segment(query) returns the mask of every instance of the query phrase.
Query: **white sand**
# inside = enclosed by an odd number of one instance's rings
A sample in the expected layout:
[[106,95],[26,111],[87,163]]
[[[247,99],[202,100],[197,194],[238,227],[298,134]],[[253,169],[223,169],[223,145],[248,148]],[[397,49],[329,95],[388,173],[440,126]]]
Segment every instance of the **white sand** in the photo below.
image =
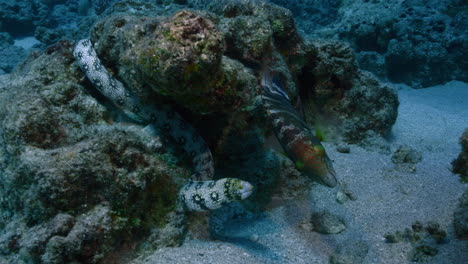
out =
[[17,46],[24,48],[25,50],[29,50],[30,49],[35,45],[40,43],[36,38],[32,36],[28,36],[28,37],[19,38],[14,40],[14,45]]
[[[260,219],[242,222],[232,226],[227,232],[234,238],[229,242],[189,240],[182,247],[161,249],[139,263],[284,263],[329,263],[329,257],[339,245],[349,245],[358,240],[364,240],[370,247],[368,254],[363,263],[367,264],[390,263],[412,263],[406,258],[412,246],[408,243],[387,244],[382,237],[387,232],[393,232],[407,228],[416,220],[423,222],[436,221],[448,232],[449,243],[438,246],[439,253],[427,263],[450,264],[467,263],[468,257],[468,243],[454,239],[453,233],[453,212],[465,187],[458,181],[458,177],[449,171],[450,163],[458,154],[460,150],[458,139],[468,124],[468,84],[459,82],[451,82],[445,85],[418,90],[400,86],[399,94],[401,103],[397,122],[394,127],[391,142],[393,152],[399,144],[407,144],[423,153],[423,162],[416,164],[417,169],[415,173],[397,171],[390,160],[390,156],[368,151],[353,145],[350,154],[338,153],[330,143],[325,145],[329,154],[335,161],[335,168],[341,182],[345,182],[359,199],[341,205],[336,202],[335,197],[337,190],[314,185],[311,189],[310,196],[304,199],[285,202],[280,206],[265,212],[265,216]],[[311,211],[318,211],[325,209],[344,218],[348,228],[345,232],[335,235],[323,235],[313,232],[306,231],[298,227],[301,221],[309,219]]]

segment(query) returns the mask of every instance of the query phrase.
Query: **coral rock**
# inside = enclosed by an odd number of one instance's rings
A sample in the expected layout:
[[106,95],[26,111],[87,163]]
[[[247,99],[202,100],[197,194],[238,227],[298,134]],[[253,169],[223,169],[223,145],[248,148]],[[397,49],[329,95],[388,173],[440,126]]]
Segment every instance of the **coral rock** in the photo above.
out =
[[452,162],[453,170],[454,173],[460,174],[461,178],[464,182],[468,181],[468,129],[466,129],[460,138],[460,143],[462,147],[462,150],[459,155],[457,159],[456,159]]
[[464,193],[460,199],[458,208],[455,210],[454,215],[454,226],[456,237],[459,239],[464,240],[468,239],[468,189],[466,189]]
[[105,19],[96,24],[92,32],[92,38],[99,56],[110,64],[118,65],[119,76],[128,88],[141,97],[150,98],[165,96],[179,104],[197,113],[223,112],[228,113],[241,108],[251,106],[254,95],[258,93],[255,76],[239,63],[223,56],[224,50],[224,36],[209,18],[197,13],[186,11],[180,11],[170,18],[162,21],[153,17],[146,17],[116,16]]
[[346,142],[357,143],[373,135],[384,136],[388,134],[396,120],[399,101],[396,93],[393,88],[381,84],[370,72],[358,71],[353,52],[348,45],[335,41],[319,41],[312,44],[315,55],[311,54],[308,64],[304,67],[301,77],[300,89],[305,110],[305,117],[307,121],[312,123],[319,129],[324,129],[323,133],[331,137],[342,137]]
[[335,234],[343,232],[346,228],[346,227],[342,219],[339,217],[330,213],[331,212],[323,211],[325,212],[318,213],[314,213],[312,216],[311,221],[314,227],[314,230],[320,233],[325,234]]
[[397,164],[404,163],[410,163],[415,164],[421,161],[422,159],[422,154],[408,146],[404,145],[403,146],[399,146],[398,148],[393,154],[391,159],[393,163]]
[[96,262],[119,245],[116,241],[132,241],[136,230],[147,231],[151,229],[162,229],[169,224],[176,232],[161,232],[153,238],[168,241],[180,241],[184,227],[180,219],[165,218],[174,210],[178,190],[189,173],[181,168],[171,167],[162,154],[163,149],[157,139],[140,128],[120,123],[112,124],[113,115],[82,86],[82,74],[73,63],[71,52],[73,45],[65,41],[50,47],[45,51],[32,54],[24,64],[0,82],[0,251],[13,260],[18,254],[33,259],[41,259],[45,263],[66,263],[82,260],[88,263]]

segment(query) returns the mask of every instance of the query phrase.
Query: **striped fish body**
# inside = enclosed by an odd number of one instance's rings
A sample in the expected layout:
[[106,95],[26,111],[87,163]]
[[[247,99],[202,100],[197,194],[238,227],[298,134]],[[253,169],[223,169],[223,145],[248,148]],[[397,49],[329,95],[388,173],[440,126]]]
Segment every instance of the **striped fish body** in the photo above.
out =
[[262,97],[264,106],[276,136],[282,146],[288,157],[294,161],[296,168],[308,176],[322,184],[329,187],[335,187],[337,183],[334,170],[331,162],[319,140],[315,137],[296,111],[291,104],[288,96],[281,87],[279,80],[273,79],[269,72],[263,71],[262,84],[263,93]]

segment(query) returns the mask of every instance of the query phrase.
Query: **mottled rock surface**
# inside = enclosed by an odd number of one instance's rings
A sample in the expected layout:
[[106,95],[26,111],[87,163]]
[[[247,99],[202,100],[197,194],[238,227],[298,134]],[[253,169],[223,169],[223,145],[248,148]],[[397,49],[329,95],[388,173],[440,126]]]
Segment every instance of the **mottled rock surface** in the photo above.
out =
[[10,73],[26,56],[27,52],[22,48],[17,46],[11,45],[5,45],[2,47],[0,47],[0,70],[4,72],[5,73]]
[[175,14],[172,18],[161,21],[154,17],[142,17],[118,16],[109,18],[97,23],[91,33],[98,54],[110,64],[117,65],[120,76],[133,91],[141,96],[155,95],[165,96],[197,113],[227,112],[246,107],[252,104],[251,99],[257,94],[255,77],[238,62],[223,56],[224,50],[224,41],[223,34],[217,30],[212,21],[207,17],[192,12],[182,11]]
[[468,180],[468,129],[466,129],[460,138],[460,142],[462,149],[462,150],[456,159],[452,162],[453,170],[454,173],[460,174],[461,178],[463,182],[467,182]]
[[26,55],[26,51],[22,48],[14,45],[14,39],[9,33],[5,32],[0,32],[0,74],[8,73],[12,71],[15,66],[23,60]]
[[[371,74],[358,69],[353,50],[347,44],[337,41],[304,41],[295,28],[292,14],[287,10],[268,5],[264,2],[251,0],[245,1],[236,1],[218,0],[208,5],[210,11],[223,15],[222,30],[229,37],[238,25],[226,21],[236,21],[241,18],[247,26],[257,23],[258,17],[264,17],[270,23],[270,32],[262,27],[257,27],[257,35],[266,40],[265,34],[272,34],[269,38],[273,39],[274,46],[279,52],[272,51],[272,69],[279,72],[285,89],[293,99],[299,96],[303,107],[306,121],[313,125],[324,135],[326,140],[341,137],[348,142],[357,143],[370,136],[382,137],[388,134],[397,117],[398,98],[393,88],[382,84]],[[232,50],[233,45],[227,45],[227,54],[235,54],[243,60],[250,63],[255,62],[255,52]],[[247,35],[237,41],[241,47],[248,46],[251,40]],[[233,29],[228,28],[233,25]]]
[[422,154],[409,146],[403,145],[404,146],[399,146],[398,148],[393,154],[391,158],[392,162],[396,164],[407,163],[415,164],[422,161]]
[[391,127],[396,121],[399,102],[397,95],[394,89],[381,83],[371,73],[359,70],[356,65],[353,51],[344,43],[333,41],[314,41],[312,47],[311,58],[303,69],[300,78],[301,99],[304,106],[304,112],[306,120],[314,124],[316,128],[324,134],[325,139],[329,138],[342,137],[346,142],[353,143],[361,142],[365,139],[374,136],[386,136],[390,131]]
[[[269,203],[274,186],[278,184],[281,164],[274,152],[264,147],[265,135],[271,135],[261,103],[258,71],[265,59],[269,59],[273,70],[277,72],[295,107],[303,100],[307,121],[350,142],[360,142],[370,134],[381,136],[387,134],[396,119],[398,102],[395,91],[381,84],[372,74],[358,70],[351,46],[335,41],[304,41],[296,29],[291,11],[257,0],[199,2],[209,11],[177,10],[182,2],[158,4],[154,2],[136,0],[121,2],[103,1],[102,19],[91,28],[91,37],[100,58],[112,74],[147,103],[169,103],[186,118],[206,140],[215,157],[217,177],[240,177],[255,184],[256,190],[251,200],[226,207],[212,214],[210,230],[214,233],[220,231],[234,218],[250,217]],[[35,52],[13,73],[0,78],[0,261],[6,260],[10,263],[24,263],[29,259],[45,263],[107,263],[112,259],[136,252],[181,244],[185,231],[185,216],[173,213],[177,191],[189,176],[186,154],[179,152],[173,142],[161,140],[124,117],[110,102],[96,91],[78,68],[71,54],[73,42],[61,41],[44,50]],[[324,232],[335,233],[343,231],[345,226],[337,217],[322,213],[313,226]],[[45,23],[34,27],[43,42],[55,42],[57,31],[49,32]],[[46,4],[56,12],[79,10],[54,1]],[[306,187],[297,185],[298,193]],[[97,17],[91,16],[84,25]],[[86,11],[92,13],[95,6]],[[76,37],[81,33],[69,33]],[[300,185],[307,181],[296,181]]]
[[455,79],[467,82],[468,78],[466,61],[468,40],[465,33],[468,19],[466,4],[463,0],[415,0],[363,1],[359,0],[345,1],[295,0],[289,1],[279,0],[270,1],[290,9],[293,13],[300,29],[312,38],[340,39],[348,41],[358,53],[357,57],[360,65],[363,69],[371,71],[380,77],[395,82],[403,82],[414,87],[425,87],[446,82]]
[[[15,36],[30,36],[35,35],[44,40],[43,44],[49,45],[65,37],[72,38],[85,35],[96,18],[95,14],[88,17],[82,17],[79,13],[80,2],[85,1],[62,1],[22,0],[18,1],[6,0],[0,3],[0,32],[5,31]],[[47,38],[42,34],[54,35],[54,37]]]
[[407,258],[414,262],[426,262],[439,253],[438,247],[443,244],[448,242],[446,231],[440,227],[438,223],[431,221],[424,226],[421,222],[417,221],[412,224],[411,229],[406,227],[404,231],[398,231],[393,234],[392,233],[388,233],[384,236],[387,243],[409,242],[413,248],[408,253]]
[[320,233],[325,234],[335,234],[343,232],[346,228],[346,226],[343,220],[338,216],[331,213],[327,211],[312,214],[311,218],[311,222],[313,225],[313,230]]
[[464,240],[468,239],[468,189],[466,189],[459,201],[459,205],[454,214],[454,225],[455,233],[458,239]]
[[[29,259],[50,263],[68,263],[77,261],[89,263],[97,263],[123,243],[141,239],[138,232],[160,234],[150,239],[162,241],[159,246],[180,244],[184,228],[182,218],[171,217],[178,189],[188,176],[187,172],[170,164],[163,156],[164,151],[158,139],[141,128],[122,123],[111,124],[115,116],[83,86],[90,86],[74,63],[71,52],[73,45],[68,42],[61,42],[43,52],[35,53],[3,83],[0,92],[0,198],[0,253],[5,256],[13,263],[23,263]],[[166,227],[177,228],[178,232],[163,232]]]
[[[267,31],[271,30],[264,21],[266,13],[274,14],[269,22],[273,24],[277,46],[298,39],[293,35],[288,35],[294,32],[291,22],[293,17],[300,30],[313,39],[335,39],[346,40],[357,52],[357,59],[361,68],[368,70],[380,77],[395,82],[403,82],[418,88],[442,83],[453,79],[468,81],[466,60],[467,40],[465,35],[468,16],[463,0],[408,0],[370,1],[354,0],[350,1],[292,0],[273,0],[267,1],[288,8],[289,10],[257,0],[234,1],[230,0],[172,0],[154,1],[134,0],[130,1],[102,0],[59,1],[53,0],[4,0],[0,5],[0,32],[8,32],[16,36],[34,36],[41,41],[43,46],[48,45],[65,38],[77,40],[86,36],[92,24],[99,18],[118,13],[127,13],[131,9],[133,14],[146,14],[150,13],[154,16],[171,14],[182,8],[192,8],[203,9],[232,18],[239,16],[250,16],[259,18],[246,20],[239,18],[224,22],[232,24],[226,28],[233,29],[226,36],[226,42],[233,52],[247,61],[258,61],[270,44]],[[20,61],[16,61],[13,67]]]

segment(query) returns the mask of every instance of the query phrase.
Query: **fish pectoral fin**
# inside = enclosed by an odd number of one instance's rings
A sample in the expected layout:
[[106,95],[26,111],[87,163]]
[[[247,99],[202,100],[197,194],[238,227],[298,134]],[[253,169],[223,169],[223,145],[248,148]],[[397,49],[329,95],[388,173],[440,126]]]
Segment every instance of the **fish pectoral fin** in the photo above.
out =
[[296,161],[295,164],[296,168],[301,170],[302,169],[306,166],[305,165],[304,163],[300,161]]

